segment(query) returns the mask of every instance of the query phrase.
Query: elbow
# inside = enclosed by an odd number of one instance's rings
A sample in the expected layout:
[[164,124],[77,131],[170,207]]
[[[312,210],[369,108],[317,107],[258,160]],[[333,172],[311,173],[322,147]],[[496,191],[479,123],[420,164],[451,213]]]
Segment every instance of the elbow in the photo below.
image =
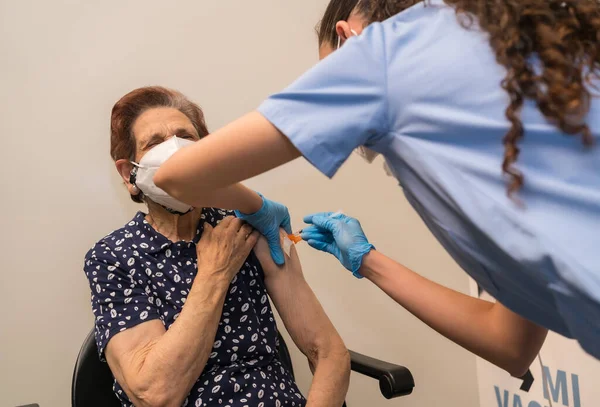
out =
[[351,366],[351,358],[350,354],[348,350],[345,346],[342,346],[332,350],[326,355],[324,355],[323,359],[329,359],[338,366],[343,367],[344,371],[350,372]]
[[345,375],[349,378],[351,367],[351,357],[348,350],[340,339],[339,343],[331,344],[327,346],[315,346],[306,354],[310,364],[316,370],[320,364],[330,364],[335,366],[345,373]]
[[351,369],[351,357],[349,351],[344,347],[344,352],[340,355],[339,359],[339,363],[343,366],[347,381],[349,381],[350,377]]
[[547,334],[547,330],[539,328],[533,333],[523,336],[526,339],[522,341],[518,341],[511,346],[506,347],[505,352],[505,357],[503,357],[503,365],[499,367],[503,368],[514,377],[520,378],[525,375],[539,353]]
[[506,361],[503,367],[510,375],[516,378],[521,378],[526,374],[530,367],[533,360],[528,358],[522,357],[516,357]]
[[347,391],[349,385],[351,372],[351,357],[348,350],[344,345],[343,350],[341,348],[336,354],[335,359],[335,363],[339,365],[341,369],[341,377],[343,385]]
[[490,317],[486,319],[490,324],[488,340],[488,350],[492,351],[493,356],[488,360],[506,371],[514,377],[520,378],[524,376],[539,353],[545,341],[548,330],[533,323],[515,314],[497,302],[492,307]]
[[175,407],[175,404],[170,402],[161,396],[155,395],[145,394],[145,395],[138,397],[139,402],[141,407]]
[[527,372],[529,368],[529,364],[528,366],[526,366],[522,364],[516,364],[505,368],[506,371],[513,377],[518,378],[522,378]]
[[181,397],[173,393],[173,386],[170,386],[158,384],[148,385],[142,384],[138,384],[131,387],[133,399],[137,401],[136,405],[143,407],[177,407],[182,405],[184,398]]
[[517,378],[521,378],[526,374],[534,360],[537,354],[537,350],[536,352],[520,348],[516,348],[511,350],[508,355],[505,356],[501,367],[505,370],[512,376]]

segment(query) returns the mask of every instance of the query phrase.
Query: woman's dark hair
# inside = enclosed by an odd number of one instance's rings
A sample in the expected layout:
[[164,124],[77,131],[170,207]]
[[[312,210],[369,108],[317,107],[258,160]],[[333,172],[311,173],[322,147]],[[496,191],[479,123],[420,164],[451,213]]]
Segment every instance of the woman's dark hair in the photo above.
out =
[[[132,129],[137,118],[148,109],[160,107],[170,107],[178,110],[188,117],[201,138],[208,134],[203,113],[200,107],[188,99],[180,92],[162,87],[154,86],[135,89],[124,96],[115,104],[112,110],[110,131],[111,135],[110,154],[114,161],[121,159],[126,159],[134,161],[136,154],[136,141]],[[139,195],[131,195],[132,200],[139,203],[143,203],[143,195],[140,191]]]
[[[525,99],[534,100],[544,116],[566,134],[581,136],[584,145],[591,146],[595,141],[585,120],[590,107],[590,78],[599,76],[600,60],[600,3],[596,0],[445,0],[446,4],[455,8],[456,12],[467,17],[460,20],[467,28],[474,22],[487,33],[498,63],[506,68],[507,74],[501,85],[511,97],[505,113],[512,126],[503,139],[505,149],[502,169],[509,177],[508,191],[509,195],[519,190],[524,180],[523,174],[515,166],[520,151],[517,143],[525,136],[520,114]],[[352,12],[359,13],[370,23],[384,20],[424,0],[331,0],[318,29],[320,45],[327,43],[333,46],[337,40],[335,25],[337,21],[348,19]],[[542,64],[542,72],[536,73],[530,61],[531,55],[536,55]]]
[[360,0],[331,0],[322,19],[317,26],[318,41],[319,45],[328,44],[332,46],[336,44],[338,36],[335,27],[337,22],[343,20],[347,20],[358,5]]

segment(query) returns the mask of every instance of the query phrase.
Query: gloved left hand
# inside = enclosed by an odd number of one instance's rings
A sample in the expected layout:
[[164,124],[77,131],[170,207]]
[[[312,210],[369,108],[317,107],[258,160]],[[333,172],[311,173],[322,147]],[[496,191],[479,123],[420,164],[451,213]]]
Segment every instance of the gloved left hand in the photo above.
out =
[[268,242],[272,258],[277,265],[282,265],[286,262],[280,241],[280,228],[283,228],[286,232],[292,234],[291,225],[289,212],[287,207],[281,204],[265,198],[262,194],[258,193],[264,201],[260,210],[252,214],[246,214],[236,210],[235,213],[237,217],[245,221],[265,236]]
[[362,265],[363,257],[375,248],[367,239],[358,220],[342,214],[336,214],[329,212],[324,212],[311,215],[305,217],[304,221],[312,225],[302,230],[301,237],[312,247],[333,254],[356,278],[363,278],[359,271]]

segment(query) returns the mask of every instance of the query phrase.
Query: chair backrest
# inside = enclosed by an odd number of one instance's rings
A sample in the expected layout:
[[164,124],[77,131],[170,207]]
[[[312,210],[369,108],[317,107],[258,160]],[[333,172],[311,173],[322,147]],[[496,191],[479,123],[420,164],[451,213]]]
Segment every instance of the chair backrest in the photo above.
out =
[[72,407],[121,407],[121,403],[116,396],[113,390],[113,377],[107,363],[101,362],[98,356],[98,351],[94,336],[94,329],[92,329],[85,339],[78,355],[74,370],[72,382]]

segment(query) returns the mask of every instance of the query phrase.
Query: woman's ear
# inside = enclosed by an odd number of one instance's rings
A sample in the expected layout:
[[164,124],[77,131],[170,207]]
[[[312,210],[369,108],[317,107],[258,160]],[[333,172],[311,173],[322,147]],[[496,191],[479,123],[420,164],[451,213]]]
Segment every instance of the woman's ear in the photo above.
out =
[[129,160],[124,159],[120,159],[115,162],[116,168],[123,180],[130,194],[135,196],[139,194],[140,192],[137,186],[133,185],[130,181],[131,181],[131,173],[133,169],[133,166]]
[[341,20],[336,23],[336,32],[338,36],[342,41],[343,42],[345,41],[352,36],[353,36],[350,25],[347,21]]

